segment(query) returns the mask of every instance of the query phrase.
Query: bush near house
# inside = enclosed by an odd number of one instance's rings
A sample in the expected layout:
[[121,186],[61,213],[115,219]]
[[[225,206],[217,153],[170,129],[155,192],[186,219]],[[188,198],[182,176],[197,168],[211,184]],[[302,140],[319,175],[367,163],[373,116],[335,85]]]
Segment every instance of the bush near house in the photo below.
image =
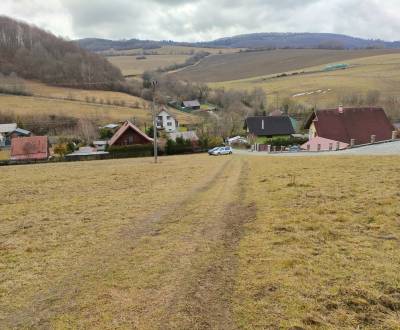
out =
[[274,146],[286,146],[284,147],[295,145],[301,145],[308,141],[308,139],[297,138],[285,136],[281,136],[283,137],[277,137],[269,138],[263,137],[257,138],[257,139],[256,143],[269,145]]
[[176,138],[176,141],[169,139],[168,139],[166,144],[165,149],[166,154],[170,155],[187,154],[195,152],[195,147],[192,142],[192,141],[184,139],[180,137]]
[[199,145],[204,149],[210,149],[223,145],[224,143],[223,139],[220,137],[213,136],[209,137],[210,136],[204,136],[199,139]]
[[[153,156],[153,144],[147,144],[146,145],[142,145],[120,146],[113,146],[109,147],[107,151],[110,153],[110,157],[115,158],[141,157],[148,157]],[[159,149],[159,154],[163,153]]]

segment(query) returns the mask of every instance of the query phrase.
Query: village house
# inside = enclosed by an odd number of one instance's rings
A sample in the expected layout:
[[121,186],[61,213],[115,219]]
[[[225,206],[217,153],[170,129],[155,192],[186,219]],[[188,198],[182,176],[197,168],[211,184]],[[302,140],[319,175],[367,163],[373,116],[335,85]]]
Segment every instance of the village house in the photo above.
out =
[[11,141],[13,138],[22,137],[27,137],[31,136],[31,132],[30,131],[19,128],[18,128],[16,123],[12,123],[8,124],[0,124],[0,147],[5,147],[7,148],[11,146]]
[[35,136],[33,137],[25,137],[15,138],[11,140],[11,160],[45,160],[49,158],[50,154],[49,149],[49,145],[47,136]]
[[178,121],[169,113],[165,107],[158,114],[156,119],[156,123],[157,129],[161,130],[165,130],[165,132],[176,132],[179,125]]
[[259,138],[262,137],[270,138],[278,136],[290,136],[295,133],[292,123],[291,119],[287,116],[257,116],[253,117],[248,117],[245,122],[245,128],[248,134]]
[[194,110],[200,110],[201,108],[200,102],[197,100],[191,100],[189,101],[183,101],[181,106],[187,109]]
[[109,142],[109,146],[124,146],[144,144],[149,144],[153,143],[153,139],[149,137],[144,133],[137,127],[129,121],[126,121],[116,132]]
[[[335,109],[317,110],[312,112],[305,124],[304,128],[309,130],[309,142],[304,145],[308,145],[312,148],[319,144],[319,150],[330,150],[332,144],[336,147],[337,143],[352,145],[359,145],[388,140],[392,139],[394,134],[394,128],[383,109],[378,107],[346,108],[341,106]],[[331,140],[327,143],[317,143],[316,137]]]

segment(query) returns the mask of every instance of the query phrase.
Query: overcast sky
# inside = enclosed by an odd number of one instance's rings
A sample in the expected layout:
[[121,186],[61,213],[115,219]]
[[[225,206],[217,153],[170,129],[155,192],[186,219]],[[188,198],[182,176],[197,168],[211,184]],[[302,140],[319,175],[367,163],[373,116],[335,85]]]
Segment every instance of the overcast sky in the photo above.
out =
[[379,38],[389,40],[400,40],[400,0],[194,0],[188,1],[180,0],[10,0],[1,0],[0,14],[22,19],[64,37],[71,38],[95,37],[117,39],[130,38],[153,39],[157,40],[166,39],[181,41],[200,41],[246,33],[259,32],[321,32],[340,33],[367,38]]

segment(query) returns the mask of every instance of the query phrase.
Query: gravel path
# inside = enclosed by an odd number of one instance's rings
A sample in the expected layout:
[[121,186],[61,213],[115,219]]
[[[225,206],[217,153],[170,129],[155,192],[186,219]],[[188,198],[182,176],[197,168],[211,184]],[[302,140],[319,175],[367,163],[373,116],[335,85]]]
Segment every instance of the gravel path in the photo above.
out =
[[270,154],[266,152],[253,152],[241,150],[234,150],[235,154],[243,155],[260,156],[270,156],[274,157],[291,156],[295,156],[299,157],[306,156],[332,156],[355,155],[365,155],[369,156],[374,155],[396,155],[400,156],[400,141],[396,141],[394,142],[384,143],[380,144],[372,145],[350,149],[338,151],[330,152],[302,152],[284,153]]

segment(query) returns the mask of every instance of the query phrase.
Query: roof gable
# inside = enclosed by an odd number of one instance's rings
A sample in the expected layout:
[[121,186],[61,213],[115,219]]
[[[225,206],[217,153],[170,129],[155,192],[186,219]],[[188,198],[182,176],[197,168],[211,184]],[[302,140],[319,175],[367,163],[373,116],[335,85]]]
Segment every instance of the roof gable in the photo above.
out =
[[286,116],[257,116],[255,117],[248,117],[246,120],[246,126],[249,132],[257,136],[269,136],[290,135],[295,133],[290,117]]
[[158,112],[157,116],[165,115],[168,116],[172,116],[170,117],[174,118],[174,116],[170,114],[166,108],[161,108],[163,109],[159,112]]
[[115,144],[118,140],[126,131],[130,129],[134,131],[139,135],[140,135],[146,140],[150,142],[153,142],[153,139],[149,137],[144,133],[137,127],[132,123],[130,121],[126,121],[121,127],[114,135],[109,142],[110,147],[111,146]]

